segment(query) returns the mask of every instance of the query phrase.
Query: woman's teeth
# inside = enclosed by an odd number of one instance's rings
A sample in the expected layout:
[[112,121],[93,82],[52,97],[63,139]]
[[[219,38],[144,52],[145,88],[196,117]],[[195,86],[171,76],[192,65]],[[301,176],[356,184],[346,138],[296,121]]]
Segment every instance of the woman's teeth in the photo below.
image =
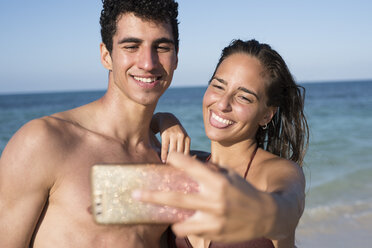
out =
[[225,119],[222,118],[218,116],[214,113],[212,111],[212,118],[219,122],[224,124],[229,125],[233,124],[233,121]]

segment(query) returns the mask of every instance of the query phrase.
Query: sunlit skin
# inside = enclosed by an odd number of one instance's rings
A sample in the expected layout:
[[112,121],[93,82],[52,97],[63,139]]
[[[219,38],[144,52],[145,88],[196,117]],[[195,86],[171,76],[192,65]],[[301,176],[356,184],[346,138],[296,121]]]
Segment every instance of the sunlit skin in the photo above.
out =
[[[273,111],[273,108],[268,108],[266,104],[267,100],[266,93],[266,81],[262,67],[258,59],[249,56],[244,54],[234,54],[225,59],[221,64],[214,75],[204,96],[203,103],[203,113],[206,135],[213,141],[220,141],[224,144],[235,143],[249,139],[253,139],[258,128],[271,120],[271,113],[268,111]],[[212,117],[212,113],[223,119],[223,124]]]
[[304,208],[304,196],[305,180],[301,168],[293,162],[275,155],[261,148],[258,149],[250,168],[245,183],[240,183],[248,164],[257,145],[255,136],[258,129],[270,122],[277,110],[277,107],[267,106],[266,92],[269,82],[259,60],[247,54],[237,53],[227,57],[220,65],[207,88],[203,101],[203,115],[206,134],[211,141],[211,155],[210,162],[226,168],[229,172],[229,180],[220,174],[207,169],[205,165],[197,160],[178,153],[169,154],[167,162],[174,167],[181,168],[199,184],[199,192],[195,194],[182,195],[170,192],[151,192],[141,191],[136,193],[135,197],[141,200],[164,205],[193,209],[197,212],[191,217],[182,222],[175,223],[171,228],[178,237],[187,236],[193,247],[209,247],[210,241],[232,243],[246,241],[264,237],[271,240],[276,248],[283,248],[294,247],[296,226]]
[[[246,54],[241,54],[237,53],[230,56],[221,63],[211,81],[205,93],[203,100],[203,114],[205,130],[206,134],[211,141],[213,149],[218,149],[231,146],[243,145],[248,149],[255,144],[255,136],[258,128],[269,122],[277,108],[267,106],[266,86],[267,86],[265,74],[259,60]],[[217,161],[221,164],[227,164],[227,161]]]
[[[160,96],[169,86],[172,79],[174,70],[177,68],[177,52],[175,48],[172,33],[168,31],[171,27],[170,24],[155,23],[142,20],[136,17],[132,14],[126,14],[117,24],[117,32],[113,38],[113,49],[111,55],[107,50],[103,44],[101,44],[101,51],[103,64],[108,70],[112,71],[111,76],[116,87],[118,87],[125,96],[131,99],[135,102],[147,105],[156,103]],[[143,82],[147,80],[151,82]]]
[[0,162],[0,247],[30,247],[38,248],[49,247],[79,247],[83,248],[106,247],[158,247],[160,238],[167,225],[99,225],[94,222],[90,209],[91,204],[90,171],[93,165],[99,163],[161,163],[153,142],[154,136],[149,130],[151,118],[159,98],[169,85],[177,65],[177,53],[174,48],[171,24],[146,21],[127,13],[118,20],[116,33],[113,38],[113,49],[111,55],[101,43],[101,61],[110,72],[107,92],[101,99],[80,107],[34,120],[28,123],[13,136],[4,150]]

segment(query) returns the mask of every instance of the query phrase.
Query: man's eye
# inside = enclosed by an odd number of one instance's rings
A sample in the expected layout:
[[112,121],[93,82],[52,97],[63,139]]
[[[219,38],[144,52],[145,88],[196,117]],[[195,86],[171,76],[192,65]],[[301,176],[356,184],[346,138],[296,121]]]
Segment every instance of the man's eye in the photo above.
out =
[[171,50],[172,49],[168,46],[157,46],[157,51],[160,52],[167,52]]
[[124,49],[128,51],[134,51],[138,49],[138,46],[136,45],[127,45],[129,46],[125,46]]

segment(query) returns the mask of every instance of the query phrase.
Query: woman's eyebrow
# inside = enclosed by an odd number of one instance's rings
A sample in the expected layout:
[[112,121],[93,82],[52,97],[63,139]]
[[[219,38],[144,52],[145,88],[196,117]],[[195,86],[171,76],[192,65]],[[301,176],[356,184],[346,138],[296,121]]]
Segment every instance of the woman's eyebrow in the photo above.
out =
[[212,78],[215,79],[221,83],[225,85],[226,85],[229,83],[223,79],[219,78],[215,76]]
[[[244,87],[240,87],[237,89],[246,93],[251,94],[257,98],[257,100],[260,100],[259,96],[254,92]],[[225,85],[228,85],[228,82],[226,80],[219,78],[215,76],[212,78],[214,79]]]
[[260,100],[257,94],[254,92],[244,87],[239,87],[238,90],[240,90],[249,94],[255,95],[254,96],[258,99],[256,100]]

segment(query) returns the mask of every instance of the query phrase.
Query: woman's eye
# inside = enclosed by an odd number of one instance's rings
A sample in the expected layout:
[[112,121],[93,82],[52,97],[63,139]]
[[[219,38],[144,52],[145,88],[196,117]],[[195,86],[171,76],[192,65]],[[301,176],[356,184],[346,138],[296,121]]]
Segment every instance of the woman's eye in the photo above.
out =
[[250,103],[252,103],[252,100],[250,98],[243,96],[238,96],[239,100],[243,102]]
[[223,87],[221,86],[216,84],[212,84],[212,88],[213,87],[217,89],[221,89],[222,91]]

